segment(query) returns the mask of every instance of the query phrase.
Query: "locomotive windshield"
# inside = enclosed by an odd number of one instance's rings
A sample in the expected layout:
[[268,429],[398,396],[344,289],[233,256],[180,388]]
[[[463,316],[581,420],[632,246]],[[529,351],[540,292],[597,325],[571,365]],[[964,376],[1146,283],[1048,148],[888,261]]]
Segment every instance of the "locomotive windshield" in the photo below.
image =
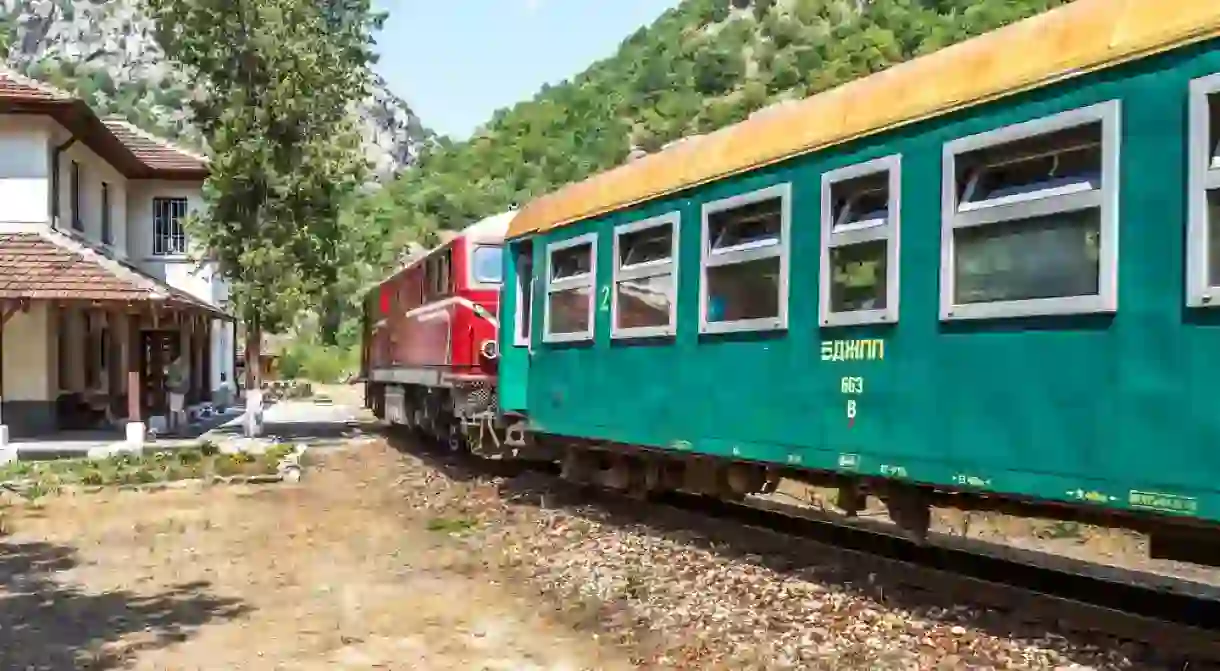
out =
[[500,246],[477,246],[474,250],[472,257],[472,268],[475,281],[481,284],[494,284],[502,282],[502,255]]

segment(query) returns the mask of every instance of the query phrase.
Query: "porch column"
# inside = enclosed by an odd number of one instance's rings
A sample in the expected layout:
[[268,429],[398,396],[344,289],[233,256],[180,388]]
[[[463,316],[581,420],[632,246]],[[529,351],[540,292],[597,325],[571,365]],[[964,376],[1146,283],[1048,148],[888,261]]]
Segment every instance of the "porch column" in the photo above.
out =
[[120,401],[123,394],[123,383],[127,369],[124,355],[127,335],[127,314],[120,309],[112,306],[107,315],[107,331],[109,335],[106,354],[108,405],[112,414],[117,418],[122,415],[123,407]]
[[183,412],[193,401],[195,380],[194,357],[194,342],[193,337],[194,317],[188,313],[180,312],[177,316],[177,322],[179,327],[178,336],[178,355],[185,361],[188,378],[188,386],[184,394],[184,403]]
[[196,403],[203,403],[210,400],[210,390],[209,371],[205,359],[208,333],[206,320],[201,316],[197,315],[194,319],[194,325],[192,345],[195,356],[195,369],[193,375],[195,381]]
[[199,350],[199,373],[201,402],[210,404],[213,400],[213,392],[215,385],[212,374],[212,367],[211,355],[213,336],[212,320],[204,314],[199,321],[200,328],[197,341]]
[[28,312],[30,304],[26,298],[15,301],[2,301],[0,313],[0,464],[8,463],[17,459],[16,448],[9,448],[9,430],[3,419],[3,400],[5,395],[4,380],[4,343],[5,327],[17,311]]
[[140,375],[140,363],[143,358],[139,315],[129,313],[123,321],[125,325],[124,347],[127,376],[127,415],[126,436],[128,449],[138,452],[142,451],[145,437],[146,427],[144,423],[142,399],[141,399],[143,387]]

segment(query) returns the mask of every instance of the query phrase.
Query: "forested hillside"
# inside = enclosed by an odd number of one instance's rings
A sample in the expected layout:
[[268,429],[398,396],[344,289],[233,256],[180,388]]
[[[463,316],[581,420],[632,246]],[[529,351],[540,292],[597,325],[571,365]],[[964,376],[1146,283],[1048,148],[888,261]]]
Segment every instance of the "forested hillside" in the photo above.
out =
[[422,231],[455,227],[623,162],[633,149],[653,151],[682,136],[706,132],[746,118],[750,113],[773,102],[806,96],[1062,4],[1066,0],[687,0],[625,39],[616,53],[561,84],[543,87],[533,99],[498,111],[470,141],[442,140],[372,202],[365,204],[385,226],[387,258]]

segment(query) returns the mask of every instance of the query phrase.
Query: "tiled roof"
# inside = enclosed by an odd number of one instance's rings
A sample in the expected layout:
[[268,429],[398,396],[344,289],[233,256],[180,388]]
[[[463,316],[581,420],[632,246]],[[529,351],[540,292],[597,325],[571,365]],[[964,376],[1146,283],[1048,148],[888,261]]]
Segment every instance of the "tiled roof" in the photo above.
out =
[[161,301],[209,311],[221,316],[223,312],[185,292],[172,287],[105,253],[74,236],[52,231],[0,234],[0,299],[128,301]]
[[4,68],[0,68],[0,98],[12,98],[39,101],[58,101],[69,102],[75,100],[74,96],[59,88],[46,84]]
[[170,143],[144,131],[122,119],[108,117],[102,121],[112,134],[144,164],[154,170],[169,170],[176,171],[191,170],[208,171],[208,162],[206,158]]
[[0,64],[0,112],[13,111],[50,115],[129,178],[204,179],[210,170],[207,158],[148,133],[119,118],[100,119],[84,101],[71,93],[20,74]]

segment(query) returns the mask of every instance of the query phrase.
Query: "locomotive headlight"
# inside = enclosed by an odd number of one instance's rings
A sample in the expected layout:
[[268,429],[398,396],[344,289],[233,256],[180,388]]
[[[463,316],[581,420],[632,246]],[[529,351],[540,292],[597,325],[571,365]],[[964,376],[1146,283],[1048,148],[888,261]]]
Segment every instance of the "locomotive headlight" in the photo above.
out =
[[498,343],[494,340],[489,339],[482,342],[480,346],[480,352],[482,356],[488,359],[494,359],[498,357]]

